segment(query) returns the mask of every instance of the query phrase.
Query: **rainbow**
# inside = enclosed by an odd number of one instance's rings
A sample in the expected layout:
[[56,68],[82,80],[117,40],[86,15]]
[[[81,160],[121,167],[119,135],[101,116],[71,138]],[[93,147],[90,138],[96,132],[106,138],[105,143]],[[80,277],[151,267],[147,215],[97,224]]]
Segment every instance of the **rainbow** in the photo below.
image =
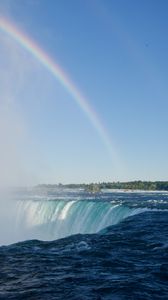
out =
[[65,89],[72,97],[79,106],[83,112],[88,118],[96,130],[111,156],[114,166],[118,159],[109,135],[107,131],[87,100],[82,94],[64,71],[55,60],[52,59],[46,52],[41,49],[38,44],[22,31],[13,23],[5,18],[0,17],[0,30],[11,37],[14,40],[23,48],[26,50],[44,66],[62,85]]

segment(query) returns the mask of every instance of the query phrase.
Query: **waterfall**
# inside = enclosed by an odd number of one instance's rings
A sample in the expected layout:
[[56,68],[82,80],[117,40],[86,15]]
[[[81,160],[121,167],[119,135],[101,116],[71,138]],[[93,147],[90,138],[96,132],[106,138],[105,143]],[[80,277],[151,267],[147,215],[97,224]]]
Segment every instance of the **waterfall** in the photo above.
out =
[[142,209],[132,208],[119,204],[115,204],[109,201],[69,200],[70,201],[62,200],[29,200],[27,201],[18,201],[17,206],[17,212],[16,227],[17,233],[20,232],[21,239],[29,239],[52,240],[79,233],[84,234],[97,233],[105,227],[116,224],[127,217],[141,212]]

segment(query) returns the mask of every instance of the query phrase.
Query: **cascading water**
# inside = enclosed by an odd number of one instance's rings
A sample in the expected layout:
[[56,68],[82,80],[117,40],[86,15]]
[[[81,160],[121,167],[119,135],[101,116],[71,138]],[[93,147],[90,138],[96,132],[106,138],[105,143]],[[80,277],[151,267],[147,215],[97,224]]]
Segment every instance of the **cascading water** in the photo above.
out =
[[118,223],[126,218],[143,212],[147,210],[153,209],[158,205],[158,201],[161,201],[160,206],[164,205],[164,201],[158,200],[157,194],[151,194],[135,193],[133,198],[131,193],[115,192],[110,192],[106,191],[96,194],[89,193],[79,189],[46,189],[24,189],[18,190],[10,196],[3,196],[3,201],[0,201],[0,245],[15,243],[15,242],[35,239],[47,241],[54,240],[75,234],[89,234],[102,232],[107,227]]
[[129,216],[142,212],[144,209],[134,208],[130,208],[123,205],[111,203],[111,201],[82,200],[68,200],[70,201],[62,200],[30,200],[26,201],[18,201],[17,220],[17,233],[20,229],[25,239],[29,239],[52,240],[79,233],[96,233],[108,226],[116,224]]
[[[42,191],[35,190],[18,192],[15,198],[3,201],[3,210],[0,209],[0,237],[7,244],[20,241],[22,242],[0,247],[0,299],[86,299],[167,299],[167,226],[168,194],[160,193],[130,192],[111,192],[105,191],[97,194],[87,193],[81,190],[68,191],[60,189],[56,191],[52,189],[46,189]],[[6,232],[2,236],[1,234],[8,229],[8,239],[5,240]]]

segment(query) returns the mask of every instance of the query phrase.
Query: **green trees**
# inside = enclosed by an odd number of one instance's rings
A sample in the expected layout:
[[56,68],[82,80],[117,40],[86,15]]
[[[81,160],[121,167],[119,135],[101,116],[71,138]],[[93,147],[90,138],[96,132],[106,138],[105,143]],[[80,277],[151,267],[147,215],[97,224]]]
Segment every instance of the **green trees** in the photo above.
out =
[[159,191],[164,190],[168,191],[168,181],[142,181],[138,180],[140,181],[122,182],[104,182],[100,183],[80,184],[65,184],[67,185],[59,184],[52,185],[48,184],[42,184],[37,186],[36,188],[51,188],[49,189],[56,188],[81,188],[86,190],[87,191],[95,193],[95,192],[99,192],[103,189],[113,189],[132,190],[143,190],[150,191],[148,190],[154,191],[158,190]]
[[131,182],[120,182],[104,183],[103,182],[102,187],[100,183],[101,188],[114,189],[134,190],[160,190],[168,190],[168,181],[157,181],[153,182],[149,181],[133,181]]

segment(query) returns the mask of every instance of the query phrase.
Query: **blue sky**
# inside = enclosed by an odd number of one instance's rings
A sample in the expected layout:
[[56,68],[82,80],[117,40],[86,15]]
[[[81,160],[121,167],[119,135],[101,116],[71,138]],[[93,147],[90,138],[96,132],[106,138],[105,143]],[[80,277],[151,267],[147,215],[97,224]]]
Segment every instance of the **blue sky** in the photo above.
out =
[[[105,145],[88,119],[60,83],[56,81],[50,73],[14,41],[0,32],[0,89],[1,113],[6,121],[1,122],[1,140],[5,150],[1,154],[4,167],[7,163],[6,174],[12,174],[10,180],[17,177],[18,183],[31,184],[42,182],[54,183],[63,182],[91,182],[121,180],[168,180],[168,141],[167,137],[168,125],[167,119],[168,101],[167,73],[168,69],[168,41],[167,37],[168,19],[168,4],[166,0],[158,1],[152,0],[142,1],[124,0],[98,1],[64,0],[58,1],[32,0],[16,1],[0,0],[0,15],[9,19],[34,40],[54,59],[58,62],[89,102],[96,112],[111,138],[112,144],[119,160],[117,168],[110,156]],[[15,150],[6,152],[7,148]]]

